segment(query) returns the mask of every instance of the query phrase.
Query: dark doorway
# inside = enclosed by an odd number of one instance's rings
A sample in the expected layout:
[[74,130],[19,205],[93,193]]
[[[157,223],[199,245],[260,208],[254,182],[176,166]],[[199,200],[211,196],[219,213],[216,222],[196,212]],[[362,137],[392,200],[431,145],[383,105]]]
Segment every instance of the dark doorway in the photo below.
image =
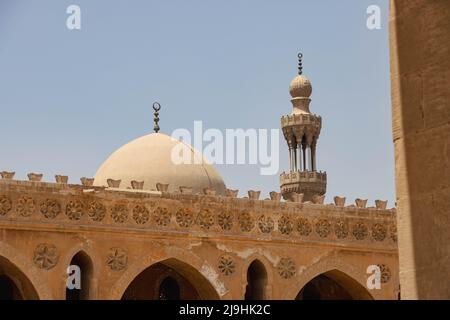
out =
[[247,271],[247,284],[245,296],[245,300],[263,300],[267,297],[265,292],[267,283],[267,273],[263,264],[258,260],[254,260],[250,265]]

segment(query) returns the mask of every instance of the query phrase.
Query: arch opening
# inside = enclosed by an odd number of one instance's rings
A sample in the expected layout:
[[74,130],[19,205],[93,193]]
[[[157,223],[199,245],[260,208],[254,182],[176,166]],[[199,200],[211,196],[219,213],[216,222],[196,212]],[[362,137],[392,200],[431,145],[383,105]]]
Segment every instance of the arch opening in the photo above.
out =
[[79,287],[68,288],[70,287],[66,285],[66,300],[86,300],[90,299],[92,293],[91,285],[93,273],[93,266],[92,261],[86,253],[81,251],[74,255],[70,262],[70,266],[79,266],[79,274],[77,275],[75,270],[72,274],[74,276],[79,276],[79,279],[73,279],[72,283],[79,282]]
[[247,283],[245,295],[245,300],[264,300],[266,297],[267,273],[263,263],[258,260],[254,260],[250,265],[247,270]]
[[122,300],[218,300],[219,296],[210,282],[195,268],[187,264],[176,259],[169,259],[154,264],[150,266],[137,275],[127,287],[122,297]]
[[364,287],[351,277],[338,270],[333,270],[319,275],[310,280],[300,291],[296,296],[296,300],[369,300],[373,299],[369,292]]
[[39,299],[37,292],[31,282],[21,270],[17,267],[10,261],[4,257],[0,255],[0,300],[35,300]]

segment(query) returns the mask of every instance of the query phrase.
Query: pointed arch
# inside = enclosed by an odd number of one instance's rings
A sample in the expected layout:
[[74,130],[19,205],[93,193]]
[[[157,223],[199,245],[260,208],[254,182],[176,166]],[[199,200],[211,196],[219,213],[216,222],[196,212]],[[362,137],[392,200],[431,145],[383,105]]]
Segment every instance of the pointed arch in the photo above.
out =
[[92,285],[94,269],[92,260],[89,256],[83,249],[74,254],[68,266],[77,266],[80,272],[79,274],[80,278],[79,280],[81,287],[79,288],[73,288],[71,289],[66,286],[66,300],[88,300],[92,298],[93,294]]
[[245,297],[244,295],[245,300],[262,300],[267,299],[266,289],[268,282],[268,278],[266,269],[263,263],[259,259],[254,259],[250,264],[247,269],[246,286]]
[[20,292],[22,295],[23,299],[29,299],[33,300],[42,299],[51,300],[53,296],[44,277],[42,275],[42,271],[34,266],[32,262],[21,254],[19,250],[4,242],[0,241],[0,272],[11,280]]
[[284,293],[280,299],[292,300],[297,298],[302,289],[315,278],[320,276],[324,276],[347,291],[353,299],[360,300],[370,300],[374,299],[372,293],[365,287],[367,278],[366,269],[365,265],[358,265],[342,258],[343,257],[337,258],[340,253],[334,252],[315,263],[304,268],[303,271],[296,276],[296,281],[294,281],[281,291]]
[[354,279],[341,271],[334,269],[321,274],[310,280],[299,292],[296,297],[296,300],[369,300],[373,299],[366,288],[361,285]]
[[38,293],[33,285],[29,279],[22,270],[20,270],[17,266],[4,256],[0,256],[0,300],[35,300],[39,299]]
[[155,263],[149,266],[135,276],[125,290],[121,298],[125,300],[166,299],[195,300],[209,300],[220,299],[212,284],[195,268],[187,263],[174,258],[170,258]]

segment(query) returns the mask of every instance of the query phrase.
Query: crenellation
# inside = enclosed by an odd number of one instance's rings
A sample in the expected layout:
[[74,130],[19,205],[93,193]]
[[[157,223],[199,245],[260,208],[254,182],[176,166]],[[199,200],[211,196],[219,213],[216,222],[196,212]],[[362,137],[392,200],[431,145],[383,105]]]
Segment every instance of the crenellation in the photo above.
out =
[[65,184],[69,183],[68,182],[68,176],[60,175],[55,175],[55,179],[56,183]]
[[132,179],[131,184],[132,189],[137,190],[143,190],[144,185],[144,181],[139,181],[133,180]]
[[346,197],[342,197],[336,196],[332,199],[334,199],[334,204],[337,206],[344,207],[345,205]]
[[82,177],[81,179],[80,177],[81,184],[86,187],[92,187],[94,182],[94,179],[92,178]]
[[38,182],[40,182],[42,180],[43,174],[32,173],[28,173],[27,175],[29,179],[29,181]]
[[120,188],[121,180],[119,179],[117,180],[109,178],[108,180],[107,178],[107,181],[108,187],[113,188]]
[[2,171],[1,173],[0,171],[0,175],[2,179],[8,180],[12,180],[14,178],[15,172]]

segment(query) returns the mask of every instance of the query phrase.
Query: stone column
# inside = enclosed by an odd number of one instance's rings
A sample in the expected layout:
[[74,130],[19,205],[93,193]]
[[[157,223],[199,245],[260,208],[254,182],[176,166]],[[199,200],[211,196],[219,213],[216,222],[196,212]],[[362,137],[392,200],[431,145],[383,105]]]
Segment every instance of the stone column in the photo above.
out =
[[303,171],[307,171],[306,153],[306,143],[303,143],[302,146],[303,162]]

